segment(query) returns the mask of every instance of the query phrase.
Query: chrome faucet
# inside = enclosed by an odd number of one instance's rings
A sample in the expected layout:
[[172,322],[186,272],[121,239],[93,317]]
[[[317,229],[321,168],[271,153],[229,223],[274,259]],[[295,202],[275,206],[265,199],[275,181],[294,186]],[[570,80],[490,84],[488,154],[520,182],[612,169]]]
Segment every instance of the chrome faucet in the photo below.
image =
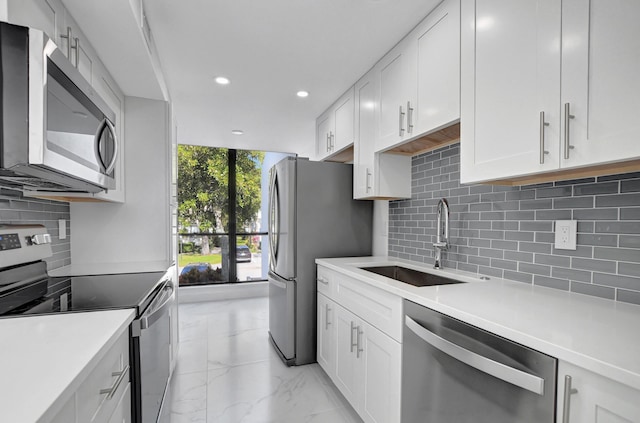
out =
[[448,250],[449,244],[449,207],[446,198],[441,198],[437,206],[436,241],[433,245],[434,247],[435,258],[434,269],[442,269],[441,258],[442,251]]

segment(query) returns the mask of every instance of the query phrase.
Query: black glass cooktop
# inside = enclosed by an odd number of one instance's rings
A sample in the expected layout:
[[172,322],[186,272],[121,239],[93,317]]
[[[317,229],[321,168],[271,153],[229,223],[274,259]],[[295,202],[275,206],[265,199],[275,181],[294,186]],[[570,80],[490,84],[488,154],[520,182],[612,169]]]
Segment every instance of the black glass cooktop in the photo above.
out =
[[146,272],[137,273],[46,278],[38,282],[42,286],[46,285],[46,294],[32,300],[3,314],[3,317],[22,315],[45,314],[51,313],[85,311],[128,308],[136,308],[139,316],[167,282],[163,278],[164,272]]

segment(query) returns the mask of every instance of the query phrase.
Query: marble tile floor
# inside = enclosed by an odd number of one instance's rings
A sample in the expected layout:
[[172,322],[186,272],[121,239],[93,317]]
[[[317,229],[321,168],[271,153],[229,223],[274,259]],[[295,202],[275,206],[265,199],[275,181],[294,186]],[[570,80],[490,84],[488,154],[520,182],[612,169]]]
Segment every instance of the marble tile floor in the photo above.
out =
[[264,297],[238,300],[183,304],[179,308],[180,330],[180,351],[176,368],[171,381],[170,416],[171,423],[201,422],[212,423],[304,423],[308,422],[327,423],[361,423],[361,420],[317,364],[293,367],[285,367],[268,341],[268,299]]

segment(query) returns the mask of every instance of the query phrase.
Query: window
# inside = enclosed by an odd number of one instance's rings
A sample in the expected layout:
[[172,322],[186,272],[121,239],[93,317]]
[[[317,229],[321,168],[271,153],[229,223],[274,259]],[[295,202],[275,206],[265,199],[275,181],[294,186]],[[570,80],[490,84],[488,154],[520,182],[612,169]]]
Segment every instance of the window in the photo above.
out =
[[277,153],[184,145],[179,145],[178,150],[178,247],[180,286],[202,284],[248,282],[267,279],[268,263],[267,203],[268,185],[268,172],[271,165],[287,155]]

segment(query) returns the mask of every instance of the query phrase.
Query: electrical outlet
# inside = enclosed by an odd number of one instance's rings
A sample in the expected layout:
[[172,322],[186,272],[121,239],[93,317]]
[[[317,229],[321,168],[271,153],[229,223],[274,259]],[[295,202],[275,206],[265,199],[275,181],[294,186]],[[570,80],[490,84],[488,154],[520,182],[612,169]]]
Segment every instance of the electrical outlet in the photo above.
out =
[[576,250],[577,246],[577,220],[560,220],[555,222],[555,249]]

